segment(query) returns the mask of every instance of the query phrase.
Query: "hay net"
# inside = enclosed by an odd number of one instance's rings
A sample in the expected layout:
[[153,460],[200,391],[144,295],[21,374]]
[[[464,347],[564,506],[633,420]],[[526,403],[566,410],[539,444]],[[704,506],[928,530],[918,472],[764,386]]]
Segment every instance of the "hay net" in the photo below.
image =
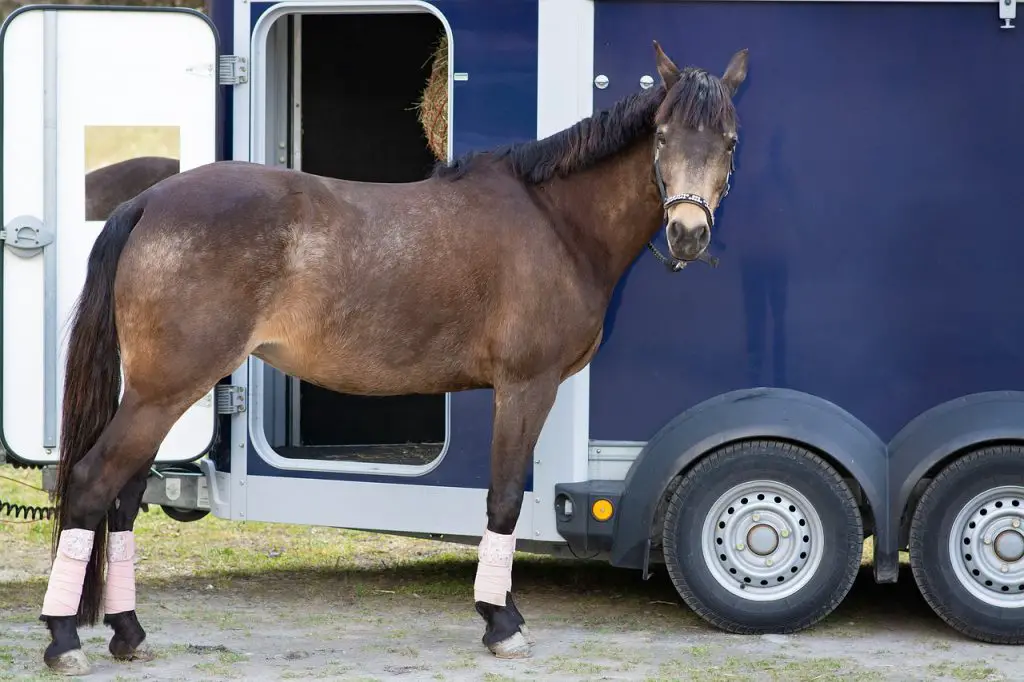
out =
[[446,31],[442,30],[440,38],[431,56],[432,64],[427,83],[416,106],[418,117],[431,150],[438,160],[448,160],[448,40]]

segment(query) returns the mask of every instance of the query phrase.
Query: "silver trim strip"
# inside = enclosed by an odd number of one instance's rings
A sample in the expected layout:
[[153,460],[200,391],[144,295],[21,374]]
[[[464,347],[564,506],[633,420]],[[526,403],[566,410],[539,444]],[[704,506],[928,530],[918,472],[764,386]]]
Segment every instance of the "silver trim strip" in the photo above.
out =
[[[58,95],[57,90],[57,11],[44,11],[44,167],[43,190],[44,200],[43,223],[56,237],[58,233],[57,156]],[[58,343],[57,334],[57,246],[60,241],[56,239],[43,251],[44,267],[44,419],[43,447],[54,449],[57,445],[57,417],[58,413],[57,366]]]

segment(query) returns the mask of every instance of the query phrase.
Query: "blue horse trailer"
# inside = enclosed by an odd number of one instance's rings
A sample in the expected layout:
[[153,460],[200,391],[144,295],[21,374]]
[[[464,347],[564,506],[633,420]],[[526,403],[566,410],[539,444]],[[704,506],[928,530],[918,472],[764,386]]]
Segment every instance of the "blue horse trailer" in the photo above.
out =
[[[64,322],[82,285],[89,248],[103,223],[84,211],[83,172],[125,158],[152,155],[176,158],[183,170],[225,157],[339,177],[395,183],[420,179],[435,162],[416,110],[439,38],[447,44],[447,156],[549,135],[656,81],[652,38],[676,60],[721,72],[736,49],[750,48],[750,73],[737,98],[741,127],[736,173],[711,247],[721,265],[671,272],[644,250],[615,291],[596,359],[563,384],[537,447],[516,532],[520,550],[599,559],[643,574],[663,564],[687,605],[719,628],[742,633],[795,631],[828,616],[856,578],[864,539],[872,537],[876,581],[897,581],[900,550],[909,550],[912,577],[940,618],[969,637],[1003,644],[1024,642],[1024,391],[1024,320],[1008,301],[1024,284],[1018,254],[1024,251],[1024,195],[1017,187],[1024,143],[1009,130],[1024,117],[1024,92],[1011,85],[1024,48],[1013,26],[1017,0],[910,1],[346,0],[214,0],[209,16],[176,8],[31,6],[13,13],[3,26],[3,248],[2,441],[8,461],[41,468],[50,487],[57,455]],[[251,358],[183,415],[161,447],[144,500],[184,522],[204,516],[355,528],[476,544],[483,532],[489,473],[491,392],[369,398],[324,392]]]

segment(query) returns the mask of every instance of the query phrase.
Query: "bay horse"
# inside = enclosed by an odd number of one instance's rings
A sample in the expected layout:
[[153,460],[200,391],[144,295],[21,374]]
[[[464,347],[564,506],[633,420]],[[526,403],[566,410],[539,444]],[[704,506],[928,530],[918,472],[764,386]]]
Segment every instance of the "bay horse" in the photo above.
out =
[[179,172],[181,163],[176,159],[157,156],[143,156],[112,163],[89,172],[85,177],[86,221],[105,221],[117,206],[140,193],[157,182]]
[[43,660],[55,672],[84,675],[90,668],[76,628],[100,618],[113,629],[108,651],[118,660],[147,660],[153,655],[135,611],[134,522],[157,448],[184,411],[252,355],[289,374],[334,391],[367,395],[423,394],[493,388],[493,429],[486,513],[474,586],[475,608],[485,622],[483,643],[496,657],[527,657],[534,642],[512,597],[512,559],[528,464],[560,383],[588,364],[599,346],[607,307],[619,277],[664,224],[673,267],[706,257],[715,212],[729,185],[739,130],[733,97],[747,74],[747,50],[736,52],[720,78],[697,66],[680,69],[653,43],[660,84],[626,96],[611,107],[549,137],[439,163],[428,179],[404,184],[352,182],[242,162],[216,162],[168,177],[121,205],[110,216],[91,249],[84,288],[73,313],[66,364],[52,569],[40,614],[52,637]]

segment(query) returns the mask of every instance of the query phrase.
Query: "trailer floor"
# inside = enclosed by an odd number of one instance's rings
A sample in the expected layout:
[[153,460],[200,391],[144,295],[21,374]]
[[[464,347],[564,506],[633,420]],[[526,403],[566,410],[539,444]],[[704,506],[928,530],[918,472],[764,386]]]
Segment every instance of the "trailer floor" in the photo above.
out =
[[[791,636],[733,636],[711,629],[680,604],[662,571],[644,583],[638,573],[592,564],[517,554],[513,582],[523,611],[538,640],[532,659],[508,662],[493,658],[480,643],[484,625],[471,606],[476,548],[343,530],[256,523],[233,523],[209,517],[190,525],[175,522],[153,509],[137,523],[139,616],[159,657],[148,663],[116,664],[106,655],[107,629],[82,628],[82,641],[94,667],[89,680],[281,680],[285,679],[616,680],[676,679],[715,682],[757,680],[796,682],[851,680],[1021,680],[1019,648],[985,645],[958,636],[925,606],[905,565],[899,585],[875,585],[866,568],[845,602],[828,619],[810,630]],[[43,673],[41,654],[48,637],[37,618],[48,570],[48,524],[0,524],[0,680],[59,679]],[[0,479],[0,496],[38,504],[41,500],[11,489]]]

